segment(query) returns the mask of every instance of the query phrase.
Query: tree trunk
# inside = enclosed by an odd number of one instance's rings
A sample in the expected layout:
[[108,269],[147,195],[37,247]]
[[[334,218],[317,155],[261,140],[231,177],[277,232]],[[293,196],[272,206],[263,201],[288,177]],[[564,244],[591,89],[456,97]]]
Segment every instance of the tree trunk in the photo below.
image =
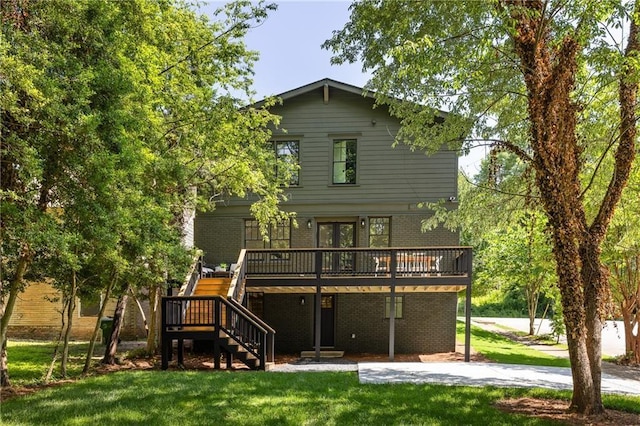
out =
[[106,311],[106,306],[111,295],[111,291],[112,291],[117,281],[117,274],[113,273],[111,280],[107,288],[105,293],[103,302],[101,306],[93,333],[89,343],[89,346],[85,360],[85,363],[82,371],[82,375],[88,374],[91,366],[91,362],[93,355],[97,338],[100,328],[101,323],[101,319]]
[[71,287],[67,307],[67,324],[64,335],[61,363],[61,375],[64,379],[67,375],[67,367],[69,355],[69,342],[71,337],[74,315],[76,306],[77,284],[77,276],[75,270],[72,273]]
[[537,307],[539,299],[540,291],[540,285],[537,283],[530,288],[526,290],[527,307],[529,320],[529,335],[532,336],[535,334],[535,320],[537,312]]
[[145,337],[147,337],[149,332],[147,318],[141,303],[133,289],[134,288],[130,288],[131,294],[138,308],[138,310],[142,318],[145,330]]
[[159,307],[161,302],[161,286],[155,285],[149,289],[149,302],[150,306],[149,319],[149,328],[147,338],[147,348],[146,346],[147,353],[151,354],[156,353],[159,346],[159,336],[158,317],[160,313]]
[[8,372],[8,358],[6,348],[7,344],[7,340],[4,340],[1,345],[0,352],[0,388],[11,387],[11,384]]
[[[7,297],[0,297],[0,342],[2,342],[2,349],[0,355],[0,386],[5,387],[11,387],[10,383],[8,369],[8,361],[6,348],[7,338],[7,332],[10,320],[19,294],[22,290],[24,280],[24,276],[27,270],[32,257],[28,254],[22,254],[19,258],[15,274],[9,282],[9,289]],[[0,287],[0,293],[3,293],[4,288]],[[0,280],[1,287],[3,280]]]
[[116,364],[116,356],[120,333],[124,321],[124,317],[126,309],[126,305],[128,300],[129,289],[128,287],[118,299],[114,312],[113,319],[112,330],[106,346],[104,356],[101,362],[104,364],[112,365]]
[[637,29],[634,19],[638,11],[639,3],[634,4],[625,56],[625,66],[620,73],[619,103],[620,107],[620,135],[615,157],[615,166],[608,188],[590,227],[587,222],[580,179],[583,159],[576,130],[578,108],[572,97],[578,65],[577,57],[582,48],[578,39],[568,33],[559,44],[550,43],[550,29],[546,20],[546,2],[535,0],[530,1],[512,0],[503,2],[512,7],[511,16],[515,25],[514,42],[527,90],[530,140],[533,153],[532,164],[536,173],[536,182],[543,206],[553,230],[553,241],[573,378],[573,394],[570,410],[584,414],[601,414],[604,410],[601,399],[601,336],[602,324],[608,301],[608,286],[607,275],[600,261],[600,247],[614,211],[629,177],[635,153],[636,120],[635,113],[638,84],[634,77],[637,71],[636,56],[639,50]]
[[60,344],[62,340],[65,329],[65,313],[67,310],[69,301],[65,300],[63,304],[63,308],[61,314],[61,321],[60,330],[58,335],[56,339],[56,343],[49,368],[45,376],[44,381],[46,383],[50,381],[54,371],[60,348]]

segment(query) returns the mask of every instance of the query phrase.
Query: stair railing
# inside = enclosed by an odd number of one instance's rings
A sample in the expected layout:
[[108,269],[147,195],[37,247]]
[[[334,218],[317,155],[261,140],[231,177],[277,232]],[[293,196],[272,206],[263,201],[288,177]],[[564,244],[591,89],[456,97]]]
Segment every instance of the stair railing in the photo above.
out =
[[243,301],[245,290],[245,284],[246,266],[247,264],[245,259],[246,255],[246,249],[242,249],[237,260],[235,269],[232,273],[232,278],[229,289],[227,295],[227,299],[237,301],[240,305]]
[[226,314],[226,320],[220,325],[220,329],[251,354],[260,360],[260,368],[265,369],[266,362],[274,362],[274,339],[275,331],[258,318],[251,312],[235,301],[219,297],[218,301]]
[[180,296],[191,296],[195,291],[198,281],[202,275],[202,271],[203,261],[201,253],[197,253],[193,260],[192,264],[182,286],[181,287],[177,295]]
[[[248,318],[249,318],[266,333],[266,338],[263,343],[266,351],[264,355],[267,362],[275,362],[275,330],[252,312],[238,302],[232,299],[228,299],[227,301],[234,305],[235,308]],[[227,324],[233,324],[234,327],[238,328],[239,323],[232,322],[233,318],[228,318]]]

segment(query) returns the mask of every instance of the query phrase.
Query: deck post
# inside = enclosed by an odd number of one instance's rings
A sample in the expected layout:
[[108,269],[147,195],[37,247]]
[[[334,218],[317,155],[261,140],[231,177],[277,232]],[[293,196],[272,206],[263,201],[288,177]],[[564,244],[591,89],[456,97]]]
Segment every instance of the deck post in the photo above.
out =
[[214,369],[219,370],[221,367],[221,358],[220,335],[221,331],[220,326],[222,319],[220,301],[219,297],[217,297],[213,300],[214,304],[214,309],[213,313],[214,323]]
[[397,255],[395,250],[392,250],[390,262],[391,280],[390,308],[389,323],[389,360],[394,362],[395,354],[395,313],[396,309],[395,302],[395,291],[397,264]]
[[161,366],[162,370],[168,369],[169,356],[170,344],[167,334],[167,305],[166,301],[163,297],[161,300],[161,352]]
[[321,291],[321,286],[317,284],[316,288],[315,301],[315,361],[318,362],[320,361],[321,349]]
[[468,280],[466,289],[465,312],[465,357],[464,355],[465,362],[470,362],[470,348],[471,326],[471,301],[472,279],[472,250],[468,249],[467,270],[468,276]]
[[320,285],[322,265],[322,253],[319,249],[315,253],[315,261],[316,283],[315,308],[315,361],[320,362],[321,346],[321,285]]

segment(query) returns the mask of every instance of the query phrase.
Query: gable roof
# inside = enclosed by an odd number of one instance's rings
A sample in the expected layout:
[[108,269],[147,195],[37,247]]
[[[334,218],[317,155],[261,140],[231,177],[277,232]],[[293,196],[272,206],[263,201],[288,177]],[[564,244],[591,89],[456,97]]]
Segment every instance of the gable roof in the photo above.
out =
[[278,95],[283,101],[315,90],[322,87],[326,86],[339,89],[351,93],[371,98],[374,98],[373,92],[369,92],[360,87],[344,83],[329,78],[325,78],[314,82],[285,92]]
[[[328,78],[322,79],[291,90],[272,96],[276,98],[280,98],[283,102],[294,97],[313,91],[326,86],[369,98],[374,99],[374,93],[369,91],[365,91],[365,89],[360,87],[344,83]],[[253,104],[254,107],[258,107],[265,103],[266,98]]]
[[[316,90],[323,87],[333,88],[364,97],[364,98],[375,99],[375,92],[359,87],[328,78],[322,79],[274,96],[276,98],[280,98],[283,102],[294,97]],[[439,109],[437,116],[442,119],[446,118],[450,113]],[[252,106],[259,107],[265,103],[266,99],[254,103]]]

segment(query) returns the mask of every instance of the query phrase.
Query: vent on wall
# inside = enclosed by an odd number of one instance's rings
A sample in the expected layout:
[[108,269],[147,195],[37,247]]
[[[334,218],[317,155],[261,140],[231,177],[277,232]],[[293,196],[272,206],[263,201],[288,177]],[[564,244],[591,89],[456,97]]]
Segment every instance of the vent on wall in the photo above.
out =
[[325,83],[323,87],[323,100],[325,104],[328,104],[329,100],[329,85]]

